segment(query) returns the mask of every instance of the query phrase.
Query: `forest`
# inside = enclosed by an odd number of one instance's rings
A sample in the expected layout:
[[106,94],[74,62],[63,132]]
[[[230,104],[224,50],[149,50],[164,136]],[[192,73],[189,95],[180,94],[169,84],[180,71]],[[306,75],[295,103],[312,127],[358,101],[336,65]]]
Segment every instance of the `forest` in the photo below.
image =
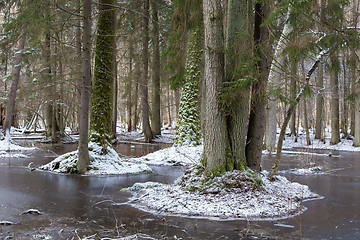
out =
[[[360,223],[358,213],[360,206],[355,200],[360,196],[360,105],[359,28],[360,2],[355,0],[109,0],[1,0],[0,5],[0,95],[0,206],[0,239],[221,239],[252,239],[264,236],[268,239],[310,239],[339,238],[356,239],[360,232],[355,226]],[[312,219],[328,219],[330,229],[322,220],[315,224]]]

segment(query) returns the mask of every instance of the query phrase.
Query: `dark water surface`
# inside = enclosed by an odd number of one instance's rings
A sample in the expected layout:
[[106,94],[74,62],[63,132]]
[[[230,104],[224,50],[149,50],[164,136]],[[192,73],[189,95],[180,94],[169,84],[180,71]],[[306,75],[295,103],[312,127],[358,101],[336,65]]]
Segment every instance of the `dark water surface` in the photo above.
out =
[[[332,152],[335,157],[312,155],[283,155],[280,170],[306,167],[309,162],[314,162],[323,167],[327,174],[302,176],[291,174],[288,170],[282,173],[290,180],[309,185],[311,190],[323,196],[322,200],[308,201],[303,204],[309,209],[299,216],[284,220],[270,221],[225,221],[203,220],[177,217],[159,216],[137,210],[127,205],[120,205],[128,201],[131,193],[118,191],[122,188],[130,186],[137,182],[155,181],[165,183],[171,183],[182,173],[183,169],[179,167],[153,167],[154,173],[148,174],[117,176],[105,176],[101,177],[69,175],[38,171],[30,171],[25,167],[31,162],[36,166],[49,162],[59,154],[75,150],[77,145],[63,145],[55,146],[45,145],[46,150],[37,150],[25,152],[31,158],[0,158],[0,221],[5,220],[15,222],[13,226],[0,226],[0,239],[47,239],[80,239],[77,237],[93,236],[93,240],[106,237],[113,238],[136,233],[143,233],[158,239],[305,239],[360,239],[360,153]],[[122,144],[115,147],[120,154],[135,156],[143,155],[165,147],[165,145],[138,145]],[[263,155],[263,167],[268,170],[274,160],[273,156]],[[38,209],[44,215],[29,215],[21,213],[29,209]]]

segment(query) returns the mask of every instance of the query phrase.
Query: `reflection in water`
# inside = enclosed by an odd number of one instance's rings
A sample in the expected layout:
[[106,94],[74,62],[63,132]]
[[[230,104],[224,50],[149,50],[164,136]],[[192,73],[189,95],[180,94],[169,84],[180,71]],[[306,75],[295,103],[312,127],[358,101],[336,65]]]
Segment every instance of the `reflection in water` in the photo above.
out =
[[[165,238],[174,239],[175,235],[184,239],[215,239],[219,238],[236,239],[250,239],[262,237],[273,239],[297,239],[301,238],[316,239],[340,238],[347,239],[360,239],[359,205],[360,189],[360,153],[341,153],[339,158],[306,155],[306,156],[283,155],[280,170],[306,167],[311,161],[323,167],[328,174],[321,175],[294,175],[287,171],[283,173],[288,179],[309,185],[311,190],[323,196],[324,199],[303,203],[309,209],[300,216],[289,219],[270,222],[260,221],[256,222],[238,221],[216,221],[154,215],[150,213],[143,212],[120,203],[127,203],[130,193],[118,191],[137,182],[156,181],[166,183],[171,183],[182,173],[183,169],[178,167],[152,167],[155,173],[149,174],[98,177],[58,174],[39,171],[30,172],[24,167],[31,161],[36,166],[49,162],[54,158],[54,153],[59,154],[76,149],[76,145],[62,145],[45,152],[40,150],[27,152],[30,158],[22,159],[11,158],[10,166],[0,165],[0,220],[9,220],[20,224],[3,228],[0,232],[0,240],[15,233],[19,236],[25,236],[38,232],[46,232],[56,239],[65,239],[73,234],[76,228],[79,235],[91,235],[96,233],[98,237],[115,237],[119,235],[141,232],[159,238]],[[127,144],[115,146],[116,150],[125,155],[139,156],[163,147],[154,145],[133,145]],[[20,215],[29,208],[34,208],[46,213],[41,216]],[[269,169],[274,160],[274,156],[264,155],[263,160],[264,169]],[[0,163],[8,163],[9,159],[0,159]]]

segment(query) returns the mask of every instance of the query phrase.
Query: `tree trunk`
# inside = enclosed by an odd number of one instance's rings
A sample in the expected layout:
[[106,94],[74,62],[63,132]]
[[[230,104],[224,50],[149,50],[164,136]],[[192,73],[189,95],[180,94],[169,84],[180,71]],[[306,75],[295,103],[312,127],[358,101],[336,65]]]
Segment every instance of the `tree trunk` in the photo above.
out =
[[149,0],[143,0],[143,21],[142,44],[142,60],[143,64],[142,69],[142,77],[141,94],[142,116],[142,124],[145,142],[150,143],[152,140],[152,132],[150,127],[149,116],[148,92],[148,60],[149,56],[148,52],[149,32],[148,34],[149,28]]
[[185,145],[197,145],[201,144],[201,128],[200,124],[199,87],[201,69],[202,65],[203,29],[202,27],[197,27],[190,32],[189,36],[185,70],[183,90],[182,91],[179,112],[179,117],[177,123],[177,128],[175,138],[175,144],[180,146]]
[[[297,60],[292,60],[291,62],[291,66],[290,87],[290,99],[295,99],[296,95],[297,81],[297,72],[298,64]],[[290,131],[293,136],[297,137],[296,130],[296,107],[292,113],[290,123]]]
[[311,143],[309,129],[308,115],[307,110],[307,101],[305,97],[303,106],[304,116],[303,118],[304,122],[304,127],[306,135],[306,142],[308,146],[312,144]]
[[6,108],[5,123],[5,130],[6,138],[10,140],[10,130],[13,120],[14,111],[16,98],[16,94],[20,77],[21,65],[23,56],[23,52],[25,44],[25,26],[23,26],[21,30],[20,37],[19,39],[15,62],[15,66],[13,69],[13,73],[12,80],[8,96],[8,100]]
[[96,45],[95,52],[95,62],[92,95],[91,124],[91,128],[93,132],[94,140],[101,144],[103,153],[107,154],[107,145],[109,144],[111,136],[112,117],[112,113],[113,81],[114,81],[113,74],[113,53],[114,29],[113,24],[115,20],[114,10],[112,6],[115,4],[115,0],[100,0],[99,5],[99,17],[97,25]]
[[[347,75],[347,71],[346,69],[347,67],[345,63],[345,59],[344,58],[342,63],[343,69],[343,81],[344,81],[342,85],[343,87],[342,89],[343,93],[342,112],[343,112],[341,122],[341,133],[343,134],[344,138],[347,138],[349,134],[348,131],[348,124],[349,110],[347,97],[349,96],[349,92],[350,84]],[[345,58],[346,57],[349,55],[345,54]]]
[[337,54],[331,52],[330,57],[330,89],[331,99],[330,103],[331,111],[331,139],[330,144],[334,145],[340,142],[339,116],[339,84],[338,82],[339,62]]
[[269,74],[270,61],[268,60],[269,52],[268,45],[269,47],[269,34],[268,27],[263,25],[268,16],[269,12],[268,4],[264,3],[256,3],[255,8],[255,29],[254,33],[255,51],[255,56],[259,59],[257,63],[257,76],[259,76],[257,80],[252,86],[251,103],[249,123],[247,136],[246,153],[247,165],[254,170],[260,172],[261,168],[261,162],[263,139],[265,131],[266,113],[266,91],[267,81]]
[[323,125],[323,121],[324,115],[323,117],[324,99],[324,95],[323,72],[323,63],[321,62],[320,61],[317,72],[316,93],[317,91],[316,100],[316,110],[315,135],[315,139],[321,139],[322,137]]
[[359,80],[359,70],[360,69],[356,68],[356,80],[357,80],[355,96],[356,96],[354,100],[355,108],[355,118],[354,137],[353,146],[358,147],[360,147],[360,96],[360,84],[358,80]]
[[151,124],[152,130],[155,135],[161,135],[161,129],[160,100],[160,95],[161,91],[160,86],[160,68],[161,70],[160,61],[160,49],[159,40],[158,7],[158,1],[151,1],[152,13],[152,24],[153,28],[152,31],[153,47],[152,76],[152,119]]
[[[246,79],[248,72],[244,67],[245,63],[249,61],[250,63],[253,55],[252,36],[252,22],[253,17],[252,10],[249,9],[251,5],[251,1],[241,1],[229,0],[227,9],[226,48],[225,62],[226,69],[225,71],[227,84],[231,85],[238,79]],[[228,158],[228,171],[232,168],[239,169],[243,169],[246,165],[246,152],[245,154],[247,129],[249,117],[249,105],[250,83],[245,80],[240,85],[236,87],[234,92],[231,88],[227,94],[232,98],[225,101],[228,106],[226,120],[227,124],[229,145],[229,153],[231,160]]]
[[83,12],[83,45],[82,66],[82,70],[83,74],[81,88],[81,101],[80,120],[79,139],[78,156],[77,169],[79,173],[83,173],[87,171],[87,168],[89,164],[88,140],[89,118],[89,113],[91,94],[91,30],[91,0],[83,0],[84,9]]
[[318,66],[320,62],[323,55],[327,53],[327,51],[323,51],[318,54],[318,55],[316,60],[309,71],[307,72],[304,85],[298,94],[293,100],[290,105],[285,116],[284,121],[282,124],[280,133],[277,145],[276,159],[274,164],[269,175],[269,179],[272,179],[273,176],[277,170],[280,164],[280,162],[282,150],[283,143],[286,131],[287,126],[290,120],[291,116],[295,110],[296,107],[300,101],[302,96],[304,95],[306,88],[309,88],[309,84],[311,76]]
[[[287,44],[287,40],[288,36],[293,30],[291,25],[287,20],[286,22],[281,35],[276,47],[273,60],[271,66],[268,81],[268,91],[267,114],[266,124],[265,141],[265,149],[273,153],[276,149],[275,145],[276,145],[277,120],[276,118],[277,112],[276,108],[277,106],[277,98],[274,92],[281,84],[281,76],[283,72],[283,68],[285,57],[283,56],[283,52]],[[290,6],[287,14],[289,15],[290,11]]]
[[206,101],[207,105],[206,110],[206,121],[204,135],[204,149],[203,160],[207,173],[222,172],[226,170],[226,155],[227,141],[226,131],[227,133],[225,116],[221,108],[218,93],[220,92],[224,78],[224,64],[223,41],[223,24],[221,4],[219,0],[203,0],[203,7],[204,24],[205,34],[205,73],[204,71],[206,82]]
[[131,36],[129,39],[129,57],[128,55],[129,61],[129,67],[128,78],[126,83],[127,103],[126,102],[127,108],[127,131],[130,132],[134,129],[133,128],[132,115],[133,115],[132,110],[133,103],[132,102],[132,91],[133,71],[133,54],[134,56],[133,50],[134,52],[133,45],[133,39]]
[[116,140],[117,129],[118,111],[117,113],[118,101],[118,89],[117,68],[117,42],[116,44],[117,36],[116,38],[117,22],[118,20],[116,15],[116,11],[114,11],[114,15],[113,32],[114,32],[113,39],[112,60],[112,66],[113,82],[113,86],[112,107],[112,139]]
[[[354,96],[355,96],[356,90],[356,80],[357,82],[356,75],[357,77],[356,70],[357,70],[356,65],[356,57],[354,52],[351,52],[351,95]],[[350,110],[351,120],[350,131],[350,135],[353,136],[355,135],[355,130],[356,126],[355,115],[356,110],[355,99],[351,99],[353,100],[350,103]]]

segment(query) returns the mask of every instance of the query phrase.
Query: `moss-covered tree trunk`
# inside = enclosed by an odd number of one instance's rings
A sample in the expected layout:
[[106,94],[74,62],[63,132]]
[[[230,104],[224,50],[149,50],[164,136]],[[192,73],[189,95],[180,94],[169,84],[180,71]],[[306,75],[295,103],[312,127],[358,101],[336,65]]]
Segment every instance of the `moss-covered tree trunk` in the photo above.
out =
[[97,25],[94,74],[92,94],[91,121],[91,129],[93,132],[94,140],[101,144],[103,147],[103,152],[106,153],[106,146],[110,140],[112,117],[112,106],[113,84],[113,53],[114,29],[113,25],[115,20],[113,6],[116,2],[113,0],[99,0],[99,15]]
[[117,136],[116,137],[117,131],[117,127],[118,113],[117,109],[118,105],[118,89],[117,68],[117,50],[116,52],[117,46],[116,42],[117,38],[116,36],[117,22],[118,20],[116,16],[116,11],[114,11],[114,21],[113,25],[114,31],[113,38],[112,65],[113,86],[112,112],[112,139],[116,140]]
[[161,71],[160,58],[159,29],[158,7],[159,2],[155,0],[151,0],[152,16],[152,29],[153,49],[152,72],[152,107],[151,124],[152,130],[155,135],[161,135],[161,128],[160,101],[160,91],[161,93],[160,84],[160,69]]
[[175,144],[180,146],[185,145],[197,145],[201,144],[200,110],[199,101],[199,86],[202,63],[203,31],[203,26],[192,29],[189,35],[188,45],[183,88],[180,102],[179,115],[175,139]]
[[268,16],[269,12],[269,7],[266,1],[262,3],[258,1],[255,5],[255,19],[254,32],[255,54],[256,59],[259,59],[256,64],[257,74],[257,81],[252,84],[251,99],[251,104],[249,122],[247,137],[246,152],[247,166],[257,171],[261,171],[261,160],[263,141],[265,132],[266,112],[265,105],[266,107],[266,89],[270,66],[269,55],[269,34],[268,27],[263,25]]

